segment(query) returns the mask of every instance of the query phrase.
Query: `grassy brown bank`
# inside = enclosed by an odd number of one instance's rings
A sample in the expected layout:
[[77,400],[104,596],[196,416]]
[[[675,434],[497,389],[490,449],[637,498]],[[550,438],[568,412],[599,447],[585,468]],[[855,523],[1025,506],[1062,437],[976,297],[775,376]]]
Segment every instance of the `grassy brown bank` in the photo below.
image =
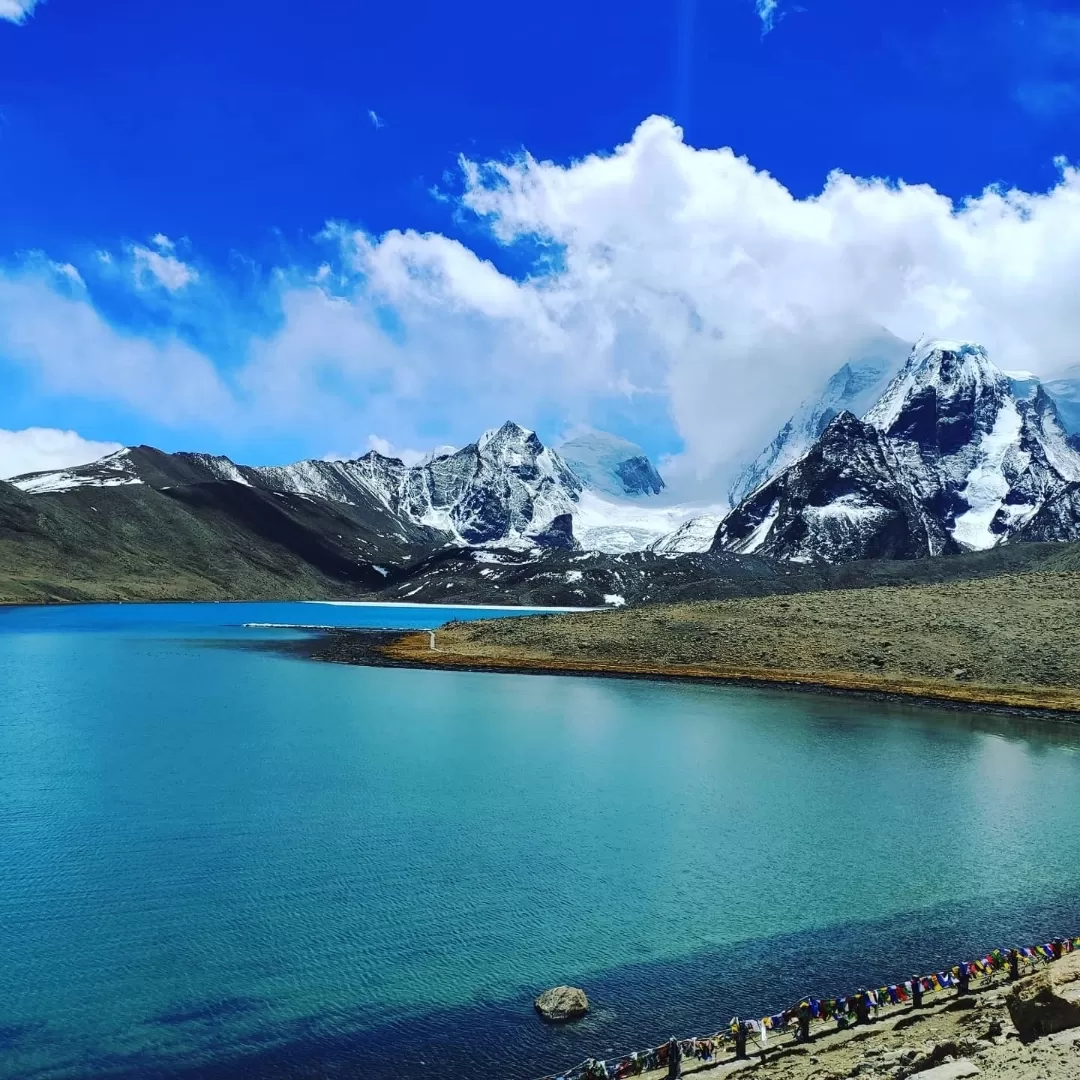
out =
[[920,586],[898,586],[667,605],[629,607],[618,610],[452,624],[437,633],[437,652],[431,652],[427,633],[406,635],[379,647],[389,661],[455,668],[609,674],[648,677],[700,678],[894,695],[980,707],[1080,713],[1080,650],[1075,639],[1080,622],[1080,573],[1044,572]]

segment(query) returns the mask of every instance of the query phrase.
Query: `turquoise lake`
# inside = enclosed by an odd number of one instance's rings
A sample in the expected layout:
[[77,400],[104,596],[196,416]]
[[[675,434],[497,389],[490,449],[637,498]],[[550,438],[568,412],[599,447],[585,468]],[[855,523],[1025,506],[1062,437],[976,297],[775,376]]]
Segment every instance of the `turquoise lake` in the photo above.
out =
[[[687,684],[349,667],[318,663],[276,647],[307,633],[244,623],[421,627],[492,612],[299,604],[192,604],[0,609],[0,1077],[491,1077],[525,1080],[581,1060],[718,1028],[734,1014],[763,1016],[809,992],[829,994],[906,978],[994,947],[1080,933],[1080,728],[822,696]],[[545,1028],[530,1010],[534,994],[563,981],[585,987],[596,1011],[569,1029]]]

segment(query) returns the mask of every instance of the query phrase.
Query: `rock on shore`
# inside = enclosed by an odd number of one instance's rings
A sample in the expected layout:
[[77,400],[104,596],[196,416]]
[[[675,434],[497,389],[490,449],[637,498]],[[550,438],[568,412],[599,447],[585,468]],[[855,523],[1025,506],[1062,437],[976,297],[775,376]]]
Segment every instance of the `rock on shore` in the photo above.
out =
[[560,986],[545,991],[534,1001],[534,1007],[544,1020],[554,1023],[562,1023],[583,1017],[589,1011],[589,1003],[585,992],[577,987]]
[[1008,1010],[1021,1039],[1026,1043],[1043,1036],[1080,1027],[1080,953],[1073,953],[1021,980],[1011,988],[1007,1001]]

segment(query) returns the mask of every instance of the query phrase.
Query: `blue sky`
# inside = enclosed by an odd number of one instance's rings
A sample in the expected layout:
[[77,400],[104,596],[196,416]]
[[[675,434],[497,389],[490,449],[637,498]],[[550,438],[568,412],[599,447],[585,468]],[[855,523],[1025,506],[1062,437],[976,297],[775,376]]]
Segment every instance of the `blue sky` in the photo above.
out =
[[[0,0],[0,430],[71,429],[85,439],[215,450],[252,462],[463,442],[510,415],[552,439],[580,424],[614,429],[701,479],[753,447],[801,396],[882,328],[904,340],[925,332],[981,337],[1004,364],[1050,371],[1072,363],[1080,226],[1070,163],[1080,158],[1080,13],[1063,4],[735,0],[454,5],[222,0],[149,5],[129,0]],[[1010,200],[982,194],[990,185],[1030,194]],[[821,205],[828,176],[846,176]]]

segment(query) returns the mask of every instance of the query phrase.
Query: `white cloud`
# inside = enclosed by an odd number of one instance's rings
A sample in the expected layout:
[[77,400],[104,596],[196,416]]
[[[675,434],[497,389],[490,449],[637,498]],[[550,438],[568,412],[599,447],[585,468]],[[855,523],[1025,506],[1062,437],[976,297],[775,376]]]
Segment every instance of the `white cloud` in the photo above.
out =
[[175,244],[164,234],[159,232],[151,238],[151,243],[159,249],[168,252],[174,250]]
[[80,287],[84,287],[85,283],[77,268],[69,262],[65,263],[50,263],[51,269],[56,273],[62,276],[72,284]]
[[0,429],[0,478],[9,478],[26,473],[64,468],[84,464],[98,459],[121,448],[120,444],[87,440],[75,432],[48,428],[33,427],[17,431]]
[[43,382],[58,392],[117,400],[171,425],[288,432],[320,438],[325,446],[354,446],[358,430],[409,448],[434,438],[463,444],[508,417],[529,425],[597,423],[605,411],[667,413],[686,451],[672,466],[683,478],[704,478],[719,491],[733,459],[757,451],[801,398],[882,328],[908,342],[925,333],[979,340],[1003,367],[1049,374],[1076,362],[1080,328],[1080,173],[1063,163],[1057,185],[1042,195],[990,189],[958,206],[928,186],[896,185],[834,173],[818,195],[801,199],[729,149],[692,149],[669,120],[652,116],[616,151],[567,164],[521,160],[491,164],[464,162],[462,209],[479,215],[497,239],[509,244],[523,239],[542,254],[529,277],[518,281],[449,236],[394,230],[378,238],[340,225],[327,228],[328,271],[297,267],[274,278],[280,315],[273,332],[248,338],[230,355],[227,379],[207,357],[171,337],[156,340],[120,334],[82,298],[60,297],[44,279],[0,279],[0,351],[37,370]]
[[32,13],[39,0],[0,0],[0,18],[17,24],[23,22],[27,16]]
[[762,30],[763,34],[767,34],[774,28],[776,15],[779,4],[779,0],[756,0],[756,10],[762,25]]
[[377,130],[382,128],[385,126],[385,122],[374,110],[368,109],[368,116],[373,126]]
[[154,250],[143,246],[135,245],[131,248],[133,274],[137,285],[144,285],[149,278],[171,292],[176,292],[197,281],[199,276],[197,270],[170,253],[173,246],[166,236],[159,234],[152,239],[162,250]]
[[47,276],[31,273],[20,276],[0,277],[0,356],[28,368],[46,392],[122,403],[146,417],[174,425],[223,426],[235,421],[235,403],[216,369],[206,357],[174,337],[165,335],[159,340],[121,333],[104,320],[85,295],[69,296],[56,292]]
[[672,122],[653,116],[615,153],[562,166],[530,159],[482,167],[466,162],[466,204],[487,217],[497,236],[507,242],[530,236],[562,251],[557,269],[520,287],[543,311],[533,322],[534,335],[553,341],[552,322],[565,334],[579,372],[622,372],[633,386],[663,391],[696,471],[709,471],[762,438],[790,406],[880,326],[908,341],[925,332],[980,339],[1005,366],[1047,371],[1067,365],[1080,341],[1080,173],[1063,165],[1059,184],[1045,195],[989,190],[959,206],[927,186],[894,185],[834,173],[818,196],[800,199],[730,150],[696,150],[686,145]]
[[419,463],[425,456],[425,452],[412,449],[395,447],[390,441],[377,435],[368,435],[368,448],[385,457],[398,458],[407,466],[412,466]]

